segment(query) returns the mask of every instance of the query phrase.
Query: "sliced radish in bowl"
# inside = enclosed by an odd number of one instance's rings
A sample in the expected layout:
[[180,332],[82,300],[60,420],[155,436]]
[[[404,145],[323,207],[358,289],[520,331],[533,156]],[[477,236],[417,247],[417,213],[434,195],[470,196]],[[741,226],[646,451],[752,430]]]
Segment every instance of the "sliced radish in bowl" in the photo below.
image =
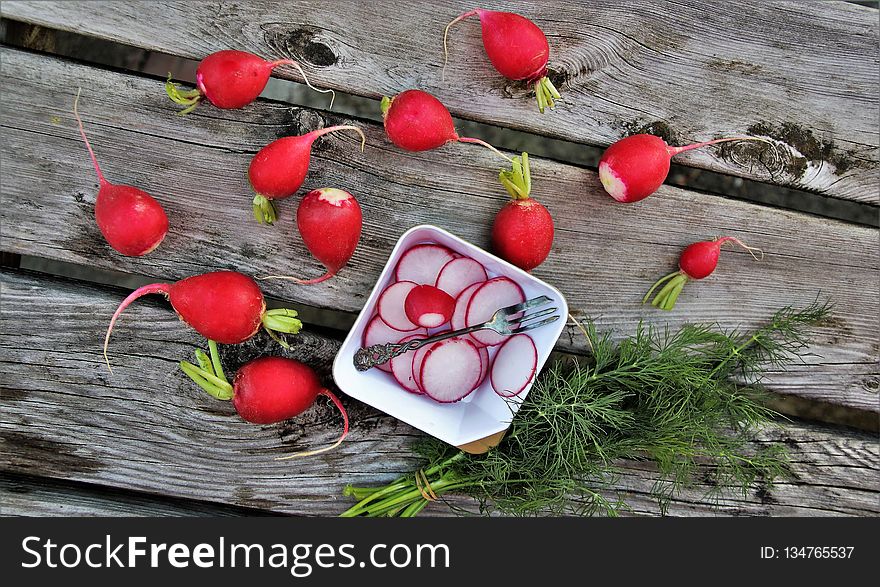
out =
[[[469,327],[489,321],[495,313],[499,309],[524,302],[526,298],[522,289],[517,283],[506,277],[496,277],[480,285],[471,296],[467,307],[465,325]],[[483,329],[470,334],[477,341],[485,345],[492,346],[500,344],[505,341],[505,337],[491,330]]]
[[416,393],[424,393],[421,383],[420,378],[422,364],[426,354],[429,350],[442,343],[436,342],[420,348],[415,351],[412,356],[412,368],[413,380],[417,389]]
[[[408,336],[408,333],[399,331],[391,327],[381,319],[377,313],[370,321],[364,330],[363,339],[363,347],[367,347],[378,344],[395,343]],[[384,363],[376,366],[381,370],[390,373],[391,369],[389,363]]]
[[[418,386],[413,375],[413,362],[414,356],[421,348],[413,351],[409,351],[393,358],[390,362],[391,370],[394,377],[404,388],[413,393],[419,394],[423,393]],[[427,336],[423,334],[418,334],[407,337],[399,342],[404,343],[419,339],[423,339]]]
[[406,315],[409,321],[419,326],[429,328],[435,328],[447,323],[452,316],[456,301],[445,291],[430,285],[420,285],[411,289],[406,298],[404,306]]
[[519,395],[532,381],[536,373],[538,357],[536,347],[533,340],[528,335],[518,334],[510,337],[499,347],[492,365],[490,375],[491,384],[496,393],[503,397],[511,397]]
[[437,343],[425,354],[420,367],[419,379],[423,392],[436,401],[443,403],[458,402],[472,392],[477,386],[481,370],[481,358],[477,347],[469,341],[461,338],[455,338]]
[[419,325],[414,323],[408,319],[405,310],[405,301],[408,295],[414,288],[419,287],[416,283],[409,281],[398,281],[385,289],[378,299],[377,304],[377,313],[386,324],[399,331],[412,331],[418,329]]
[[441,270],[446,264],[454,258],[452,252],[444,246],[433,244],[420,244],[414,246],[405,252],[398,263],[395,274],[397,281],[412,281],[418,284],[434,285]]
[[488,278],[486,270],[480,263],[468,257],[459,257],[448,262],[441,270],[437,278],[436,287],[444,291],[454,298],[455,298],[470,285],[485,282]]

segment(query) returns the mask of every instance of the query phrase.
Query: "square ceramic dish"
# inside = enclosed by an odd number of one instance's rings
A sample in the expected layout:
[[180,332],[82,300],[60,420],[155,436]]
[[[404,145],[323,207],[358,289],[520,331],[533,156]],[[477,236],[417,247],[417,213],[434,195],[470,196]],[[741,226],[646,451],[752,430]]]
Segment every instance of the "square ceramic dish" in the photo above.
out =
[[361,348],[364,329],[374,313],[378,297],[394,280],[394,271],[402,254],[414,245],[422,243],[436,243],[447,247],[456,253],[473,258],[485,267],[490,277],[505,276],[519,284],[528,299],[542,295],[550,297],[560,316],[560,320],[528,332],[534,341],[538,354],[538,372],[543,367],[565,326],[568,314],[567,302],[558,290],[507,262],[439,228],[427,224],[412,228],[402,235],[393,250],[374,288],[334,360],[333,375],[338,386],[345,393],[452,445],[460,446],[480,440],[507,429],[520,404],[529,392],[532,382],[515,398],[503,398],[494,393],[488,378],[473,392],[461,401],[453,403],[439,403],[425,396],[408,392],[399,385],[392,375],[374,368],[362,373],[356,370],[353,363],[354,353]]

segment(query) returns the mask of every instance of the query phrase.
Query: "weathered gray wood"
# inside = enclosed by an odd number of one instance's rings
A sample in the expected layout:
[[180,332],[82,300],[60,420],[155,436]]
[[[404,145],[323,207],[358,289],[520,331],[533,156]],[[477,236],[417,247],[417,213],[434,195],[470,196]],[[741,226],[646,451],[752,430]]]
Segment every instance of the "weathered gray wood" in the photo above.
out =
[[[822,193],[829,196],[877,204],[878,162],[878,22],[876,10],[843,2],[684,1],[625,3],[609,0],[588,3],[544,2],[527,6],[510,2],[493,2],[485,8],[514,10],[531,18],[547,33],[551,48],[551,75],[565,96],[555,112],[539,115],[527,87],[498,76],[484,56],[476,20],[466,21],[453,29],[445,81],[441,79],[443,29],[447,21],[474,6],[467,2],[403,3],[386,0],[359,5],[320,2],[249,3],[145,2],[95,3],[81,2],[4,2],[4,16],[195,59],[220,49],[232,48],[299,59],[316,84],[374,98],[417,86],[435,94],[458,116],[594,145],[606,145],[628,133],[649,129],[681,144],[725,135],[760,134],[779,140],[781,157],[768,164],[749,149],[692,151],[676,159],[682,163]],[[283,69],[277,75],[299,79],[293,70]]]
[[[253,153],[274,138],[349,120],[265,101],[241,111],[198,110],[186,118],[175,116],[158,80],[136,77],[7,49],[2,53],[4,164],[2,221],[4,250],[171,280],[212,269],[231,268],[255,274],[319,275],[324,270],[306,253],[292,221],[294,201],[281,202],[281,221],[274,227],[259,226],[252,220],[246,170]],[[675,326],[685,321],[718,322],[725,327],[753,328],[780,306],[809,304],[820,293],[836,304],[835,319],[819,330],[806,364],[770,378],[774,390],[873,412],[877,411],[878,238],[876,230],[667,187],[640,205],[618,206],[603,194],[595,173],[542,159],[533,163],[535,194],[553,213],[557,229],[553,253],[533,274],[562,289],[575,316],[594,316],[602,326],[630,333],[641,319]],[[496,180],[496,161],[488,151],[468,145],[451,145],[427,154],[402,153],[388,143],[377,125],[354,120],[364,128],[369,142],[365,153],[358,152],[356,137],[337,133],[318,142],[304,190],[331,184],[354,192],[364,208],[364,231],[356,254],[339,276],[321,285],[304,287],[271,280],[262,284],[268,295],[344,312],[359,312],[399,234],[418,223],[436,224],[480,246],[488,247],[491,221],[506,197]],[[107,247],[93,222],[93,203],[98,184],[70,113],[77,86],[84,87],[80,110],[104,171],[110,180],[134,184],[157,196],[171,216],[171,231],[160,248],[144,258],[122,258]],[[674,268],[681,249],[691,241],[730,233],[767,252],[762,263],[734,248],[726,249],[717,276],[687,286],[677,309],[667,314],[639,304],[652,281]],[[585,341],[572,326],[560,341],[560,349],[583,350]]]
[[[418,465],[411,443],[420,435],[409,426],[343,396],[353,423],[350,437],[338,450],[318,457],[284,462],[273,459],[304,447],[329,442],[337,434],[341,419],[329,403],[322,403],[296,419],[277,425],[253,426],[238,419],[230,405],[210,398],[178,371],[176,361],[190,355],[199,337],[182,325],[161,299],[134,305],[123,318],[111,348],[114,372],[108,373],[101,356],[101,338],[106,319],[98,309],[112,305],[122,292],[97,286],[7,271],[3,273],[0,331],[0,471],[71,480],[183,498],[298,514],[331,515],[341,512],[349,502],[340,494],[347,481],[362,484],[386,482]],[[746,496],[721,499],[722,513],[858,515],[879,513],[877,478],[877,440],[874,435],[794,423],[764,436],[788,444],[797,478],[774,489],[755,488]],[[629,463],[619,492],[637,514],[657,514],[657,508],[645,495],[656,473],[647,464]],[[292,355],[315,366],[325,377],[338,342],[304,333],[292,338]],[[715,512],[702,497],[707,486],[701,483],[672,502],[670,512],[677,515],[707,515]],[[255,343],[224,348],[227,371],[255,355],[282,350],[262,336]],[[446,516],[448,509],[436,505],[426,512]],[[455,498],[455,504],[473,507],[467,500]]]
[[187,517],[261,515],[263,510],[232,507],[218,504],[189,500],[184,500],[76,483],[65,482],[49,478],[2,474],[0,478],[0,516],[60,516],[67,517],[90,516],[183,516]]

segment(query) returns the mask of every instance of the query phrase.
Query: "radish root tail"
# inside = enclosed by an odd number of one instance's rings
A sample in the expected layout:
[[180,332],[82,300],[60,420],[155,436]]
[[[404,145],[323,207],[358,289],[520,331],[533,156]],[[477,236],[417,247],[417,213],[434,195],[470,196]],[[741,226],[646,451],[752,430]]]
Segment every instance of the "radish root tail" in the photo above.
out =
[[478,14],[476,10],[471,10],[460,15],[447,24],[444,31],[443,41],[444,57],[444,63],[441,72],[441,81],[445,81],[445,72],[448,61],[448,45],[447,41],[449,30],[453,25],[464,19]]
[[307,86],[314,91],[321,93],[331,93],[331,99],[328,110],[332,110],[332,107],[335,100],[335,91],[331,89],[320,89],[312,85],[308,79],[308,78],[301,66],[295,60],[284,59],[270,62],[273,68],[282,65],[291,65],[299,72]]
[[105,337],[103,349],[103,353],[108,370],[112,373],[112,369],[109,361],[108,352],[109,343],[111,334],[117,320],[123,311],[132,303],[139,298],[146,295],[157,293],[162,293],[167,299],[170,289],[170,284],[162,283],[157,283],[144,286],[135,290],[123,300],[113,315],[107,330]]
[[349,420],[347,412],[338,397],[328,390],[324,388],[319,395],[323,395],[332,401],[340,412],[343,418],[343,432],[334,444],[328,446],[320,449],[296,453],[295,454],[277,458],[274,460],[285,460],[316,455],[333,450],[340,445],[347,436],[349,432]]
[[720,246],[727,242],[732,242],[747,250],[756,261],[762,261],[764,257],[764,252],[759,248],[751,247],[734,237],[720,237],[716,239]]

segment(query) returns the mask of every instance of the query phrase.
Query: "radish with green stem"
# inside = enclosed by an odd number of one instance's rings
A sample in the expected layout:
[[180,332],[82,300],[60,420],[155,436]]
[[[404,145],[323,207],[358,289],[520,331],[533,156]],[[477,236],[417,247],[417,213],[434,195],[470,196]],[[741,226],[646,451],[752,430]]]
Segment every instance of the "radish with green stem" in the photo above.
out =
[[184,115],[195,109],[202,100],[206,99],[218,108],[225,109],[238,109],[252,103],[264,89],[274,68],[283,65],[293,65],[302,76],[306,85],[315,91],[332,94],[330,105],[331,110],[335,94],[331,89],[321,90],[312,86],[298,62],[288,59],[269,61],[248,52],[233,50],[222,50],[206,56],[199,64],[196,71],[197,89],[182,92],[172,80],[171,72],[165,86],[166,93],[173,102],[186,107],[177,114]]
[[253,157],[248,170],[249,181],[256,194],[253,200],[253,211],[255,219],[260,223],[273,224],[277,218],[277,212],[272,200],[284,199],[293,195],[302,186],[308,172],[312,146],[316,139],[329,133],[345,130],[353,130],[360,135],[362,153],[365,146],[365,135],[359,127],[348,125],[338,125],[312,131],[303,135],[286,137],[274,141],[265,146]]
[[637,202],[651,195],[663,184],[669,174],[671,158],[682,152],[715,144],[733,141],[757,141],[772,145],[772,141],[757,137],[738,137],[724,138],[678,147],[669,146],[662,138],[648,134],[637,134],[622,139],[614,143],[603,153],[599,163],[599,178],[606,192],[619,202],[626,203]]
[[258,424],[273,424],[298,416],[312,406],[320,394],[329,398],[340,412],[343,418],[343,430],[336,443],[320,449],[296,453],[276,460],[316,455],[332,450],[342,443],[349,431],[349,422],[346,410],[335,394],[323,387],[317,375],[309,366],[293,359],[274,356],[262,357],[248,362],[237,371],[232,384],[228,382],[221,365],[216,341],[208,340],[210,357],[200,350],[196,351],[198,366],[183,360],[179,365],[186,375],[213,397],[222,400],[231,400],[238,414],[247,422]]
[[302,325],[295,310],[287,309],[267,310],[264,296],[255,281],[246,275],[232,271],[218,271],[189,277],[172,284],[158,283],[147,285],[137,289],[124,299],[113,315],[107,330],[104,343],[104,356],[109,369],[110,365],[107,352],[112,331],[121,313],[134,301],[146,295],[159,293],[166,297],[181,320],[207,339],[226,344],[236,344],[251,339],[263,326],[267,333],[283,346],[288,346],[276,333],[280,332],[294,334],[300,331]]
[[679,259],[679,271],[671,273],[656,281],[644,297],[641,303],[647,303],[652,294],[658,287],[663,286],[652,301],[652,305],[664,310],[672,310],[685,284],[691,279],[698,280],[706,277],[713,273],[717,265],[722,245],[727,242],[732,242],[744,248],[757,260],[763,259],[763,252],[759,249],[748,246],[735,237],[725,236],[709,241],[703,241],[694,243],[685,248]]
[[73,107],[73,111],[82,138],[86,146],[99,181],[99,190],[96,198],[94,210],[95,218],[100,231],[109,245],[119,253],[129,256],[142,256],[156,249],[166,236],[169,226],[168,218],[160,203],[147,193],[136,187],[111,183],[104,177],[84,130],[83,124],[78,112],[78,102],[81,91],[78,87]]
[[560,94],[547,76],[547,66],[549,59],[549,44],[543,31],[532,21],[515,13],[476,9],[464,13],[454,19],[446,26],[443,39],[444,53],[444,73],[448,58],[447,36],[451,27],[462,20],[477,15],[481,25],[482,39],[485,51],[495,69],[503,76],[514,81],[523,80],[534,86],[539,110],[542,114],[547,107],[554,108],[554,101],[561,98]]

